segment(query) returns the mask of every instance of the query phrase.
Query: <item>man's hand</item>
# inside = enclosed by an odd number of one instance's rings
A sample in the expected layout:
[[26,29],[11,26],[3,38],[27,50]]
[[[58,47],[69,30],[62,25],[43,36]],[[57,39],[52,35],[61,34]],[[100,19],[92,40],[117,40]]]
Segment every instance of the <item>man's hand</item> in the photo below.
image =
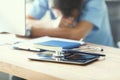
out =
[[59,27],[71,27],[75,26],[75,21],[74,23],[75,18],[71,17],[67,18],[66,17],[62,17],[61,21],[59,25]]

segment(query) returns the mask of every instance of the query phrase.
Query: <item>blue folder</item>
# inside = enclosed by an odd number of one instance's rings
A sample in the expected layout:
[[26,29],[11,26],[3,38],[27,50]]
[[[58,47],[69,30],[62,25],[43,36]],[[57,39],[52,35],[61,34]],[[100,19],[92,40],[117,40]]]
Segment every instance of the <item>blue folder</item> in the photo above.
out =
[[38,45],[51,46],[62,47],[64,49],[68,49],[77,48],[81,46],[82,45],[78,42],[73,42],[65,41],[55,40],[52,40],[44,42],[36,43]]

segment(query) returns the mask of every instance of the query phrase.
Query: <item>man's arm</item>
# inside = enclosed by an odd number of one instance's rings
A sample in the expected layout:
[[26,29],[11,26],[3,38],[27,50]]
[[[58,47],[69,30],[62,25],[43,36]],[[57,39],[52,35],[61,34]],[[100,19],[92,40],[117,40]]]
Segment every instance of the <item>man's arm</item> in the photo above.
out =
[[92,30],[93,26],[92,24],[86,21],[80,21],[77,25],[72,28],[66,27],[55,27],[51,24],[53,24],[53,21],[52,20],[47,22],[45,22],[41,20],[36,20],[32,17],[31,16],[27,16],[27,23],[32,25],[33,26],[32,29],[32,33],[31,37],[37,37],[46,36],[57,37],[71,39],[76,40],[80,40],[81,38],[85,38],[90,31]]

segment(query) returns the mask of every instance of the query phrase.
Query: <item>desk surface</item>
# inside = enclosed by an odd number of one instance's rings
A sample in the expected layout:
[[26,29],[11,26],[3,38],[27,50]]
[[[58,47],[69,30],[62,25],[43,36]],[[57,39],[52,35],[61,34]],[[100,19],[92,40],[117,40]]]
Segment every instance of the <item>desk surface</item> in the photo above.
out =
[[[104,51],[106,55],[106,60],[103,60],[95,62],[91,64],[85,66],[77,65],[62,64],[46,62],[42,62],[32,61],[28,60],[28,57],[35,54],[34,52],[30,52],[26,51],[15,50],[10,46],[0,46],[0,71],[14,75],[25,78],[29,80],[62,80],[60,79],[69,80],[120,80],[120,49],[112,48],[110,47],[100,46],[103,47],[105,51]],[[90,45],[95,46],[97,45],[94,45],[90,44]]]

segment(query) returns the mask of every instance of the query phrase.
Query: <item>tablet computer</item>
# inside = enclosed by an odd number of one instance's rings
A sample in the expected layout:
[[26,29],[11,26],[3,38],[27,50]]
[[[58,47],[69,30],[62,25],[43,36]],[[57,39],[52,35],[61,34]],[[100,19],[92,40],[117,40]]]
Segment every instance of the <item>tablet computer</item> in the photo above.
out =
[[48,51],[44,51],[46,52],[43,52],[36,54],[33,56],[29,57],[29,59],[35,61],[50,62],[59,63],[74,64],[87,64],[95,61],[99,59],[100,56],[85,54],[68,54],[70,53],[65,54],[62,56],[57,56],[57,57],[53,55],[53,52]]

